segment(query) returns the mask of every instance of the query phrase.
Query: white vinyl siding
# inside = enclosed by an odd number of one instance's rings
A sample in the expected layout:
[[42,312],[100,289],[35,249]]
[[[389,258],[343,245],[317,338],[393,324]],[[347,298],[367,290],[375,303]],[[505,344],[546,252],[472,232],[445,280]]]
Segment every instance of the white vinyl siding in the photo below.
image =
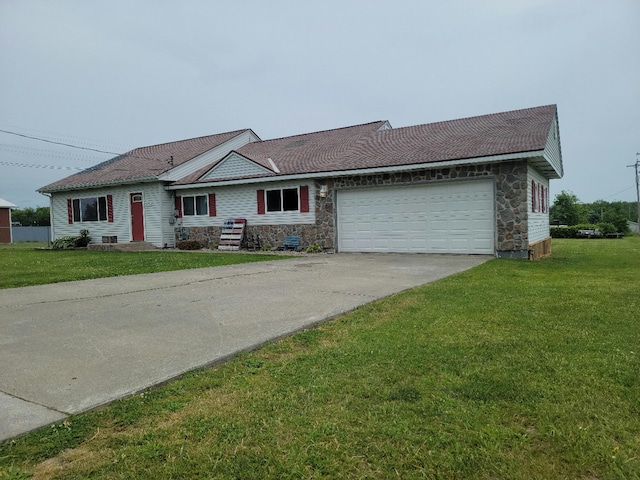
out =
[[550,129],[546,146],[543,155],[546,160],[552,167],[558,175],[558,179],[563,176],[563,169],[558,125],[556,120],[554,121]]
[[[173,228],[169,224],[169,218],[173,211],[172,195],[165,191],[162,184],[153,182],[142,184],[113,187],[71,191],[52,194],[51,201],[53,223],[52,230],[54,239],[64,236],[77,236],[82,229],[88,229],[93,243],[100,244],[103,236],[117,236],[118,243],[126,243],[132,240],[131,224],[130,193],[143,193],[145,241],[160,247],[166,245],[173,246],[174,241]],[[113,222],[80,222],[68,223],[67,199],[105,196],[112,195],[113,203]]]
[[216,180],[230,178],[235,178],[256,175],[265,175],[265,173],[272,173],[271,171],[237,154],[233,153],[218,164],[209,172],[203,177],[203,180]]
[[[201,195],[214,192],[216,196],[216,217],[194,216],[180,218],[182,227],[209,226],[222,226],[226,218],[245,218],[248,225],[275,225],[298,224],[315,224],[315,192],[313,183],[299,182],[275,182],[259,184],[230,186],[215,188],[180,190],[176,191],[176,195]],[[289,211],[257,213],[257,190],[263,190],[295,188],[306,184],[309,188],[309,212]]]
[[341,190],[337,192],[337,222],[338,250],[342,252],[404,252],[493,254],[495,237],[494,221],[495,201],[493,180],[479,181],[447,182],[419,185]]
[[549,198],[545,198],[545,211],[542,212],[539,204],[535,212],[532,211],[532,181],[545,187],[547,193],[546,197],[550,196],[548,188],[549,186],[549,180],[542,175],[536,170],[529,165],[527,178],[528,216],[528,229],[529,245],[550,237],[549,216],[549,206],[550,208]]

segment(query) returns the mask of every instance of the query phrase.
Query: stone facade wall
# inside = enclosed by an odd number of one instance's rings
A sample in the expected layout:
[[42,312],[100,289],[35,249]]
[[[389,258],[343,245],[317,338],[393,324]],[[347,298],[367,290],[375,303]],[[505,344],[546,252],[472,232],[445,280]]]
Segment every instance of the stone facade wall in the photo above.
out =
[[[342,188],[370,187],[388,185],[397,185],[488,177],[495,179],[496,191],[496,250],[498,255],[516,258],[528,258],[528,244],[527,221],[528,217],[527,194],[527,161],[513,161],[493,164],[482,164],[416,171],[370,175],[346,176],[317,181],[315,187],[316,225],[247,225],[247,234],[251,237],[259,236],[261,244],[276,247],[282,246],[286,235],[298,235],[301,239],[301,247],[305,248],[309,245],[316,243],[329,250],[334,249],[336,237],[335,226],[335,191]],[[221,227],[190,227],[176,230],[176,239],[196,239],[215,246],[219,240]],[[327,196],[320,196],[321,187],[327,185]]]

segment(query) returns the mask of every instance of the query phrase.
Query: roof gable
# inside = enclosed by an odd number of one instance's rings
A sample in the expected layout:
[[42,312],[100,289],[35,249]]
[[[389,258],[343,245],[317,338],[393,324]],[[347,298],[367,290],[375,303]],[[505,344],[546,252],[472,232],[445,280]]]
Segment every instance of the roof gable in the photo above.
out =
[[270,175],[275,172],[271,169],[267,168],[235,152],[231,152],[206,173],[200,177],[204,181],[218,180],[232,178],[247,177],[265,175]]

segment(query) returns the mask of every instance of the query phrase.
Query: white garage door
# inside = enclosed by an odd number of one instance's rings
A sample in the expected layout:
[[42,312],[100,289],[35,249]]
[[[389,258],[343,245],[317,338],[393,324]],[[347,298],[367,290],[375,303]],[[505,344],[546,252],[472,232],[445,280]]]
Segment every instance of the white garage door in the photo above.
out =
[[491,180],[483,180],[413,186],[368,188],[337,191],[337,214],[338,250],[342,252],[412,252],[437,253],[494,254],[494,205],[493,184]]

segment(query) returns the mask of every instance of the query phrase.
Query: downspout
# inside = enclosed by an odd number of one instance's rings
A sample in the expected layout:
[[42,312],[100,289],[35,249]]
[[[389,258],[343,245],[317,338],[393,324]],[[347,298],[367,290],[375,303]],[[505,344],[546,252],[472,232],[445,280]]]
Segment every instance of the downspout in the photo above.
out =
[[54,237],[55,239],[54,229],[53,212],[52,197],[50,194],[39,192],[44,196],[48,197],[49,201],[50,215],[50,225],[48,237],[47,246],[51,247],[51,242]]

